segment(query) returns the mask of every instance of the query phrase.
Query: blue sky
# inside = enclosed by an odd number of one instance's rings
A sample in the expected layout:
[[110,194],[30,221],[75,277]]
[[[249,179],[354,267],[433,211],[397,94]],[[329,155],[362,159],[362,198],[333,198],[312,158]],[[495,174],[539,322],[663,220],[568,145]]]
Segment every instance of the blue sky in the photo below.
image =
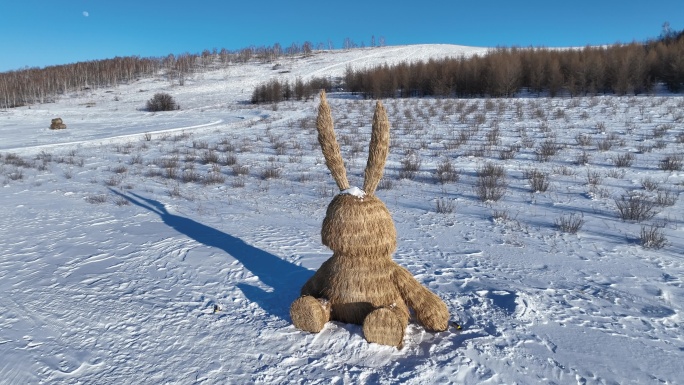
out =
[[122,56],[137,55],[144,57],[226,48],[231,50],[252,46],[271,46],[278,42],[284,47],[309,41],[315,44],[332,42],[335,48],[341,48],[346,37],[358,44],[370,45],[371,36],[383,37],[387,45],[427,43],[443,43],[476,46],[583,46],[647,40],[660,34],[663,23],[667,21],[674,30],[684,30],[684,0],[649,1],[609,0],[538,1],[448,0],[396,1],[365,1],[349,0],[339,1],[167,0],[163,1],[129,0],[0,0],[0,71]]

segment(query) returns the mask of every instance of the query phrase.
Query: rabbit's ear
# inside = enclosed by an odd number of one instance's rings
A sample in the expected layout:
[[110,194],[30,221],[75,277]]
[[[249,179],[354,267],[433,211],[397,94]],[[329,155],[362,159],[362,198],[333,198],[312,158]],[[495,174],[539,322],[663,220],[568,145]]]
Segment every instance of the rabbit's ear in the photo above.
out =
[[377,101],[375,112],[373,117],[371,139],[367,164],[365,171],[363,190],[368,194],[374,193],[382,177],[385,164],[389,149],[389,133],[390,127],[388,118],[384,107],[380,101]]
[[340,148],[336,140],[330,108],[327,102],[325,91],[321,91],[320,96],[320,103],[318,109],[318,115],[316,125],[318,132],[318,140],[321,146],[324,157],[326,161],[326,164],[330,171],[340,190],[347,190],[350,186],[346,174],[344,163],[341,155]]

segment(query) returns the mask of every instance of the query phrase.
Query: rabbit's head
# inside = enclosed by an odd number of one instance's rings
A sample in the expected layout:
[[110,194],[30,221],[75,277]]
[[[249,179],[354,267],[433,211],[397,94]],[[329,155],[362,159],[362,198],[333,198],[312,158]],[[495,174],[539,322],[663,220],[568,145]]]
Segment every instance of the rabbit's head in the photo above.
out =
[[329,205],[323,222],[321,234],[323,243],[335,252],[352,255],[374,257],[389,256],[396,250],[396,230],[390,214],[385,205],[374,193],[381,179],[389,148],[389,123],[386,112],[381,102],[377,102],[373,118],[371,139],[368,159],[365,171],[363,190],[350,186],[347,177],[339,146],[336,140],[330,108],[327,102],[325,92],[322,90],[317,120],[318,140],[321,145],[327,165],[340,190]]

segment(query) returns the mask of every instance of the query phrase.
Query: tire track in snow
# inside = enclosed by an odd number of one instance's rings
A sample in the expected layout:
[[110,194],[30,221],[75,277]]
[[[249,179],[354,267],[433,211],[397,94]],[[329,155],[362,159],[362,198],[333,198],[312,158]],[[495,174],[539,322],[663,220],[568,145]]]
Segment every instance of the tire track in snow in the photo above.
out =
[[68,146],[90,144],[96,144],[108,141],[119,141],[128,140],[146,133],[153,134],[170,133],[180,131],[199,129],[214,126],[224,122],[223,118],[213,122],[198,125],[181,127],[161,130],[140,132],[131,134],[127,134],[115,136],[80,140],[76,141],[57,143],[46,144],[31,146],[10,148],[4,149],[1,151],[13,152],[33,150],[39,150],[64,146]]

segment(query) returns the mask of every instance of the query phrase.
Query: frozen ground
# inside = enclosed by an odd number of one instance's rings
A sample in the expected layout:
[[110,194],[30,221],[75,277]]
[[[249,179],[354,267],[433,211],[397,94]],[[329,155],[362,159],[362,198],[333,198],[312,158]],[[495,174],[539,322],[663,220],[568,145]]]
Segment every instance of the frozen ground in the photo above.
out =
[[[56,103],[0,111],[0,355],[0,384],[189,384],[261,383],[276,384],[514,384],[676,384],[684,382],[684,294],[683,171],[662,170],[663,160],[681,155],[684,139],[684,98],[677,95],[623,97],[385,100],[392,125],[392,147],[379,195],[393,214],[399,237],[395,259],[448,304],[454,320],[465,324],[464,332],[429,333],[411,323],[402,350],[366,343],[358,326],[330,322],[318,336],[298,331],[290,323],[288,309],[303,283],[331,253],[319,242],[320,223],[336,188],[323,162],[313,126],[317,100],[261,106],[247,104],[254,86],[276,76],[341,76],[347,65],[367,66],[379,63],[482,52],[468,47],[431,45],[380,48],[327,53],[266,64],[252,63],[193,75],[182,87],[159,77],[109,89],[87,90],[60,98]],[[361,184],[374,102],[334,93],[328,96],[352,184]],[[501,200],[482,202],[477,191],[478,173],[487,163],[504,168],[506,186]],[[632,193],[657,213],[637,221],[620,219],[617,203]],[[145,101],[159,91],[172,93],[182,110],[156,114],[142,111]],[[667,242],[663,248],[642,247],[641,230],[651,230]],[[558,223],[584,221],[576,235],[559,229]],[[61,116],[68,129],[49,131],[50,118]],[[532,191],[539,178],[548,182],[546,191]],[[407,166],[420,164],[416,173]]]

